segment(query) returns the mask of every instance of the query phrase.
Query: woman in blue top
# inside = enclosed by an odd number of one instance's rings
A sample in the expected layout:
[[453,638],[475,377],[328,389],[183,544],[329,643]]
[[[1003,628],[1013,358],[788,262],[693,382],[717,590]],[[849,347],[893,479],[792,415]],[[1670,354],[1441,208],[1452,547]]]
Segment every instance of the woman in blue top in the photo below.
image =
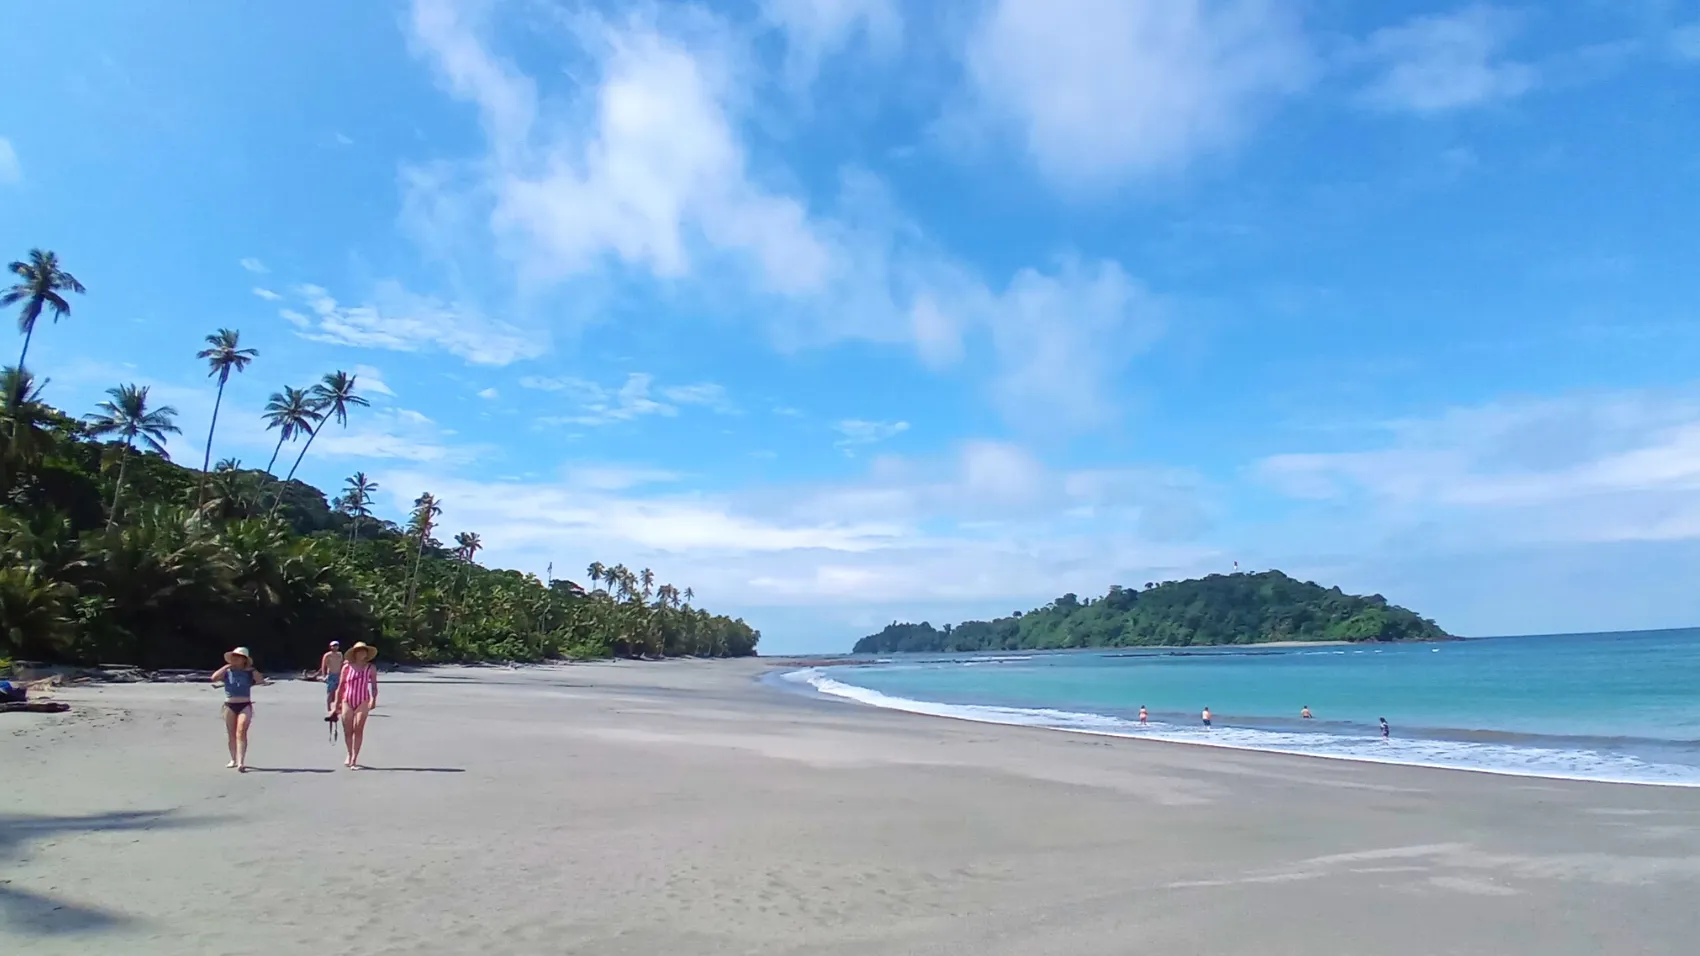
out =
[[251,689],[254,685],[268,683],[262,674],[253,668],[251,654],[247,647],[238,647],[224,655],[226,665],[212,674],[211,683],[223,685],[225,699],[222,710],[226,727],[230,761],[226,766],[246,773],[245,759],[248,733],[253,713]]

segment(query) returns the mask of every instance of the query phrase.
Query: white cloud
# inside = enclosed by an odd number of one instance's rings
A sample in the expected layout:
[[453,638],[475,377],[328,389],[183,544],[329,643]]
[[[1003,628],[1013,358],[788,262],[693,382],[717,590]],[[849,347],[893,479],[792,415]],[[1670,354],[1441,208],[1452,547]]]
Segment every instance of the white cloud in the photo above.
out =
[[539,420],[542,424],[570,424],[596,426],[628,421],[648,415],[675,416],[678,410],[676,406],[655,400],[650,395],[654,377],[646,373],[632,372],[618,389],[608,389],[587,380],[572,378],[550,378],[531,376],[521,378],[518,383],[525,388],[565,393],[575,404],[575,413],[568,415],[547,416]]
[[499,397],[499,393],[496,388],[492,387],[481,390],[475,394],[479,397],[486,400],[493,400]]
[[539,120],[537,86],[487,50],[480,32],[447,0],[415,0],[412,23],[415,45],[434,63],[454,94],[478,105],[489,141],[487,189],[493,198],[492,224],[532,275],[561,278],[596,270],[612,260],[672,279],[692,273],[696,251],[730,255],[752,266],[761,285],[774,292],[795,293],[820,288],[829,267],[829,253],[810,227],[804,205],[754,182],[726,105],[733,92],[731,77],[706,53],[700,55],[634,19],[615,25],[591,18],[580,28],[598,75],[593,91],[572,112],[592,116],[589,133],[579,123]]
[[861,37],[876,55],[890,55],[901,45],[903,38],[903,17],[896,0],[760,0],[762,17],[785,32],[787,44],[786,72],[793,84],[802,85],[812,81],[824,60],[844,49]]
[[1038,168],[1057,185],[1070,189],[1103,187],[1137,175],[1183,168],[1193,157],[1232,145],[1275,100],[1304,86],[1310,72],[1309,53],[1291,5],[1261,0],[996,0],[970,35],[965,52],[966,69],[978,111],[1013,125]]
[[832,426],[842,437],[834,444],[848,454],[852,454],[854,448],[879,443],[908,430],[910,424],[905,421],[884,422],[855,419],[845,419]]
[[444,432],[433,420],[418,412],[405,408],[360,409],[358,415],[352,415],[348,428],[329,425],[322,429],[311,449],[311,456],[358,459],[397,460],[424,463],[444,463],[470,461],[477,457],[480,450],[473,447],[448,444],[451,433]]
[[361,364],[354,366],[352,373],[357,378],[357,386],[360,390],[390,397],[394,397],[395,393],[383,379],[381,371],[373,366]]
[[567,483],[576,488],[598,491],[621,491],[644,485],[677,482],[683,477],[676,472],[660,469],[618,465],[579,465],[567,469]]
[[1101,592],[1111,583],[1148,580],[1214,564],[1214,550],[1174,535],[1168,544],[1145,537],[1141,523],[1155,507],[1173,511],[1188,491],[1173,479],[1137,470],[1082,473],[1051,472],[1016,445],[982,442],[965,444],[956,455],[936,460],[877,459],[865,480],[845,485],[774,487],[742,495],[646,491],[644,486],[676,480],[676,474],[648,468],[602,465],[573,468],[561,482],[473,482],[422,471],[381,474],[379,480],[401,510],[420,490],[431,489],[444,503],[446,524],[480,531],[493,561],[538,572],[551,560],[560,569],[599,560],[654,567],[663,578],[690,584],[713,605],[780,606],[865,605],[871,592],[885,601],[994,600],[1020,608],[1067,591]]
[[312,314],[308,317],[293,309],[280,310],[280,315],[304,331],[296,333],[309,340],[350,346],[412,352],[439,349],[476,364],[501,365],[543,354],[549,345],[546,338],[487,317],[466,306],[408,292],[397,283],[388,281],[377,284],[371,303],[358,306],[343,306],[322,287],[307,284],[295,290]]
[[355,141],[344,133],[336,132],[333,138],[338,145],[345,146],[349,146],[353,145]]
[[0,186],[17,184],[21,182],[23,177],[21,164],[14,148],[8,138],[0,137]]
[[1700,22],[1695,22],[1672,31],[1670,38],[1671,48],[1679,57],[1689,60],[1700,61]]
[[258,274],[265,274],[270,271],[260,260],[250,257],[239,260],[239,265],[244,269],[250,272]]
[[[1074,431],[1110,423],[1114,378],[1157,327],[1149,294],[1116,263],[1063,260],[1055,270],[1021,270],[997,293],[968,266],[940,249],[897,205],[881,181],[864,171],[845,169],[829,214],[811,215],[803,203],[755,181],[749,171],[729,79],[742,67],[718,20],[677,40],[645,20],[575,19],[573,34],[594,65],[587,83],[555,96],[492,51],[481,29],[444,0],[417,0],[414,7],[415,44],[455,94],[476,104],[486,132],[486,155],[479,160],[408,177],[409,207],[440,226],[431,244],[441,248],[479,222],[467,210],[484,208],[498,248],[535,278],[551,280],[596,273],[617,282],[636,270],[668,283],[683,282],[709,308],[765,321],[781,349],[819,346],[848,338],[913,345],[924,362],[938,369],[962,359],[978,337],[992,340],[989,388],[1011,419]],[[1202,115],[1238,115],[1289,40],[1287,20],[1255,3],[1222,4],[1187,1],[1131,15],[1112,8],[1109,19],[1133,54],[1157,47],[1171,33],[1194,45],[1188,52],[1156,51],[1222,86],[1203,98]],[[670,411],[691,400],[663,390],[638,412],[602,396],[602,405],[622,417],[588,416],[597,422]],[[871,7],[849,6],[815,12],[853,32],[868,26]],[[1092,24],[1074,22],[1092,7],[1064,8],[1070,29],[1092,36]],[[1101,155],[1104,150],[1072,145],[1070,155]],[[1126,117],[1110,116],[1102,128],[1121,128]],[[1005,14],[1036,17],[1015,3]]]
[[1614,541],[1700,538],[1700,398],[1690,394],[1633,392],[1583,395],[1456,409],[1432,419],[1396,422],[1385,427],[1386,442],[1372,449],[1275,455],[1260,462],[1256,473],[1291,497],[1324,501],[1363,511],[1372,523],[1418,523],[1435,528],[1432,536],[1485,545],[1500,541]]
[[669,386],[661,389],[661,394],[670,401],[679,405],[694,405],[706,407],[714,411],[726,414],[735,413],[736,407],[730,400],[724,387],[716,383],[698,383],[689,385]]
[[274,302],[283,300],[283,296],[269,289],[261,287],[254,287],[251,292],[256,296],[264,300]]
[[1515,98],[1534,88],[1540,76],[1532,65],[1503,58],[1503,48],[1517,30],[1519,18],[1508,11],[1477,5],[1449,15],[1419,16],[1402,25],[1375,31],[1365,44],[1360,56],[1374,64],[1381,74],[1362,92],[1365,103],[1378,109],[1433,114]]
[[993,341],[1002,360],[1002,370],[994,382],[994,393],[1008,417],[1032,425],[1069,429],[1084,429],[1106,424],[1114,419],[1113,383],[1131,356],[1151,343],[1161,330],[1163,309],[1156,299],[1112,261],[1089,266],[1065,259],[1054,276],[1023,269],[995,305],[990,323]]

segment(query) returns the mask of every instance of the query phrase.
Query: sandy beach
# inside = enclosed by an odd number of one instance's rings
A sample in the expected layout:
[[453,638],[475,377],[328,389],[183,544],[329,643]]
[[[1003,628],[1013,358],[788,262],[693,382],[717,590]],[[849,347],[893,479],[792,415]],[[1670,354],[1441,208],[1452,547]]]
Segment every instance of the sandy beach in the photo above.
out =
[[295,681],[259,689],[249,775],[227,770],[216,690],[195,685],[115,685],[64,690],[70,714],[0,716],[0,938],[9,952],[163,954],[958,954],[1021,956],[1124,954],[1673,954],[1691,951],[1700,929],[1700,790],[1575,783],[1276,756],[949,721],[794,695],[755,683],[763,663],[744,661],[441,670],[388,676],[368,736],[365,771],[347,772],[325,734],[318,686]]

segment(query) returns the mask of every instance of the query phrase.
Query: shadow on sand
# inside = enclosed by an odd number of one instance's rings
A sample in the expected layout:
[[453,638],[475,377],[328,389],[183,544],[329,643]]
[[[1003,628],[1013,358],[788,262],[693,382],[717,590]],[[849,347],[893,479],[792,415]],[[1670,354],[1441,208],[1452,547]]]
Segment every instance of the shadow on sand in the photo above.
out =
[[363,765],[361,769],[365,771],[389,772],[426,773],[462,773],[466,772],[464,768],[407,767],[383,767]]
[[[10,880],[0,883],[0,924],[20,934],[40,936],[106,932],[138,924],[142,921],[136,917],[34,892],[23,888]],[[73,834],[139,830],[204,825],[216,819],[208,817],[191,818],[174,816],[170,811],[115,812],[77,816],[48,816],[0,814],[0,857],[9,861],[23,858],[25,843]]]

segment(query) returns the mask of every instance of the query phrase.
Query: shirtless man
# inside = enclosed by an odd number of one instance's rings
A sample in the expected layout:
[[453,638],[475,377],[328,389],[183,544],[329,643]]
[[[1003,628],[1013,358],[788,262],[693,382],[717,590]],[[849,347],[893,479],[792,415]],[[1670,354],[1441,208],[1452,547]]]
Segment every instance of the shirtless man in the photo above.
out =
[[319,670],[316,676],[325,682],[327,695],[327,711],[331,710],[334,702],[341,669],[344,661],[339,642],[334,640],[329,643],[329,649],[322,655]]

